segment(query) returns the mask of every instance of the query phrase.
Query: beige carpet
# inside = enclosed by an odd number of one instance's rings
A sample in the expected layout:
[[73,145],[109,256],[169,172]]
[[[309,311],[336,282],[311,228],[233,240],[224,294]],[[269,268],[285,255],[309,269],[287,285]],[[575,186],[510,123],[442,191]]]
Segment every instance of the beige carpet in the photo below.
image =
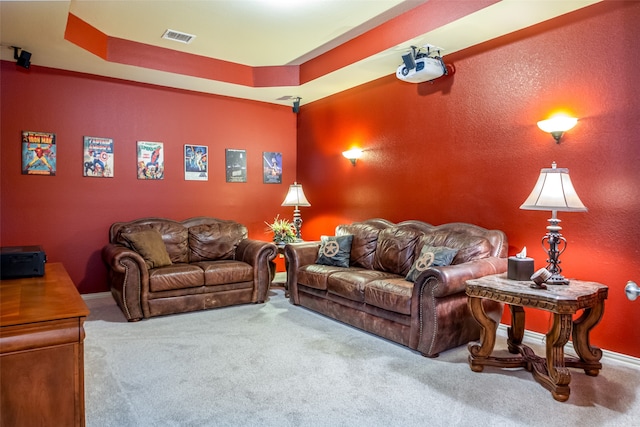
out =
[[[567,402],[559,403],[523,369],[503,370],[487,367],[483,373],[472,373],[468,366],[466,346],[443,353],[437,359],[428,359],[406,348],[290,304],[280,289],[270,291],[270,299],[266,304],[238,306],[127,323],[110,296],[87,300],[91,313],[86,323],[85,361],[86,422],[88,427],[125,426],[537,426],[640,426],[640,370],[628,364],[606,360],[599,377],[587,377],[582,371],[572,369],[571,396]],[[501,336],[495,349],[505,349],[505,341]],[[545,354],[538,343],[533,345],[538,354]]]

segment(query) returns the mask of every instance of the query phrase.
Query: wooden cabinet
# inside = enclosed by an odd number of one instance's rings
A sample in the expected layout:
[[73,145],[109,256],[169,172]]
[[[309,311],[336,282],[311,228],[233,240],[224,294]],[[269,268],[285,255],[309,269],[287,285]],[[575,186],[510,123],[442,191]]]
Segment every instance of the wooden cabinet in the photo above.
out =
[[89,311],[62,264],[54,263],[45,265],[45,275],[41,277],[6,280],[0,282],[0,426],[85,426],[84,395],[84,321]]

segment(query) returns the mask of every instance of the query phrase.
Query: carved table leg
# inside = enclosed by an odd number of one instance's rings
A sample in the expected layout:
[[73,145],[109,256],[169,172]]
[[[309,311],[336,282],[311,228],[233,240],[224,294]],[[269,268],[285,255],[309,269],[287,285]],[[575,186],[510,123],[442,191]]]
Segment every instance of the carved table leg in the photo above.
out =
[[604,301],[601,301],[592,308],[585,309],[580,317],[573,322],[573,340],[574,348],[580,359],[571,358],[567,358],[566,364],[571,367],[582,368],[588,376],[597,376],[602,366],[600,360],[602,356],[602,352],[599,348],[590,346],[589,339],[589,334],[592,328],[596,326],[601,319],[604,312]]
[[468,305],[472,315],[479,324],[481,328],[480,335],[480,343],[473,342],[468,345],[470,369],[475,372],[482,372],[484,367],[481,362],[490,356],[494,347],[496,339],[496,332],[498,323],[485,314],[482,303],[482,298],[468,297]]
[[508,335],[507,343],[509,352],[513,354],[519,354],[519,347],[522,343],[525,327],[525,312],[523,307],[519,306],[509,305],[512,321],[512,325],[507,329]]
[[564,346],[568,341],[571,334],[572,326],[572,319],[570,314],[561,314],[553,313],[553,324],[551,329],[546,336],[546,373],[541,371],[538,366],[534,366],[533,374],[537,381],[541,383],[544,387],[551,391],[553,398],[564,403],[569,397],[570,391],[569,385],[571,378],[569,370],[565,367],[564,352]]

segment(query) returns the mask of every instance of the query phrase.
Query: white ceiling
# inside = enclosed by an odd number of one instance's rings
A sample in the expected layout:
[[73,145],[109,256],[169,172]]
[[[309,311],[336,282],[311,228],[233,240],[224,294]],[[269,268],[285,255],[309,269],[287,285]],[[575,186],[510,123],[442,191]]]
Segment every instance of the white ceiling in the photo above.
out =
[[[393,74],[411,45],[422,46],[428,43],[442,47],[444,58],[448,54],[600,1],[594,0],[504,0],[494,3],[490,0],[429,0],[453,9],[463,7],[478,10],[458,19],[435,25],[429,22],[411,23],[412,13],[433,5],[424,0],[182,0],[161,1],[141,0],[90,0],[10,1],[0,0],[0,59],[13,61],[13,46],[18,46],[32,53],[31,64],[172,87],[291,106],[291,97],[301,97],[304,104],[387,75]],[[341,67],[302,84],[273,87],[254,87],[108,61],[65,39],[65,33],[69,12],[110,37],[253,67],[297,65],[305,64],[392,19],[416,26],[413,37],[407,40],[380,40],[378,49]],[[167,28],[195,35],[195,39],[188,45],[160,38]]]

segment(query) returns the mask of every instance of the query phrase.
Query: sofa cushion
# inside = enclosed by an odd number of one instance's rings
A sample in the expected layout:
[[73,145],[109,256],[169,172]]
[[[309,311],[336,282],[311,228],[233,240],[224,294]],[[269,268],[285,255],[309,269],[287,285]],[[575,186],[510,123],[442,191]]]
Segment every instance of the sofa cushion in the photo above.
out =
[[172,264],[172,265],[151,270],[149,273],[149,290],[152,292],[157,292],[198,287],[204,285],[204,272],[200,267],[189,264]]
[[483,237],[449,228],[450,229],[440,229],[436,230],[432,233],[425,234],[418,245],[417,249],[421,248],[422,244],[433,246],[441,246],[458,249],[458,253],[454,258],[451,264],[458,264],[484,258],[491,254],[492,246],[489,240]]
[[[343,267],[328,266],[316,264],[309,264],[299,268],[298,273],[298,283],[309,287],[321,290],[327,290],[327,280],[330,274],[345,270],[345,268]],[[355,268],[350,268],[352,272]]]
[[194,264],[203,269],[205,277],[204,284],[208,286],[229,284],[243,282],[251,282],[254,278],[254,274],[253,267],[245,262],[232,260],[219,260],[215,261],[207,261],[199,262]]
[[373,269],[373,260],[374,260],[378,237],[380,229],[368,224],[356,223],[348,225],[341,225],[336,228],[336,235],[353,235],[350,257],[350,265],[367,269]]
[[414,282],[419,275],[428,268],[432,266],[446,266],[451,264],[458,251],[459,250],[445,247],[435,247],[424,244],[419,255],[414,262],[409,272],[406,277],[406,281]]
[[390,272],[405,277],[413,264],[415,247],[422,234],[415,230],[397,227],[390,227],[380,231],[377,243],[373,266],[375,270]]
[[157,230],[149,228],[134,232],[123,233],[122,237],[130,246],[135,251],[142,256],[148,269],[156,268],[171,265],[172,263],[161,235]]
[[188,236],[190,251],[190,262],[196,262],[208,260],[235,259],[235,250],[240,241],[244,238],[244,231],[240,225],[225,223],[221,222],[214,224],[205,224],[193,226],[188,228]]
[[365,288],[365,303],[387,310],[406,315],[411,315],[411,299],[413,288],[413,284],[401,278],[395,277],[390,278],[375,280],[368,283]]
[[316,263],[322,265],[345,267],[349,267],[350,255],[353,237],[353,235],[344,235],[340,236],[321,236],[321,242]]
[[482,237],[466,236],[466,238],[458,240],[458,244],[460,245],[458,252],[454,258],[452,264],[458,264],[472,261],[488,257],[491,253],[492,247],[488,239]]
[[327,291],[332,294],[340,296],[354,301],[361,302],[365,302],[365,288],[368,283],[374,280],[399,277],[391,273],[373,270],[357,269],[344,269],[344,270],[336,272],[328,276],[327,283]]

